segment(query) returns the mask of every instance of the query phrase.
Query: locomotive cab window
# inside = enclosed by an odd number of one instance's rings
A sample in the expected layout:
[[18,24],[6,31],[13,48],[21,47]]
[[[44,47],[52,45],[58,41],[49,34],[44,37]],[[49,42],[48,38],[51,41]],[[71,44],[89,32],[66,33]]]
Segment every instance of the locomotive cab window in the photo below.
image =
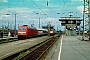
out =
[[19,30],[26,30],[26,28],[19,28]]

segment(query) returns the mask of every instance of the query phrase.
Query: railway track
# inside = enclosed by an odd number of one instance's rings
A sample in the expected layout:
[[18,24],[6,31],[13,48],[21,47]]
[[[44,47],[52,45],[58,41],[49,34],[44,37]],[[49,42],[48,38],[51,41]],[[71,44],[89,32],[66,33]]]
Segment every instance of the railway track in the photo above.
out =
[[56,42],[59,37],[60,36],[56,36],[54,37],[53,37],[38,44],[30,48],[17,53],[7,57],[1,60],[39,60],[44,56],[46,55],[44,55],[46,51],[48,51],[49,48]]

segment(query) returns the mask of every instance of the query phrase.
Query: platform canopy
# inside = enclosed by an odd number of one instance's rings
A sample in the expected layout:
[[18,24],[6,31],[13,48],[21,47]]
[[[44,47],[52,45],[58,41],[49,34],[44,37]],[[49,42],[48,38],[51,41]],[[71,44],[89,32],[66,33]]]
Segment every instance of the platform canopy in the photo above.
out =
[[60,17],[62,18],[58,20],[60,21],[67,20],[77,20],[81,21],[83,20],[79,17]]
[[62,18],[58,20],[61,21],[61,25],[64,26],[66,25],[64,24],[75,24],[79,26],[81,22],[82,20],[84,20],[79,17],[60,17]]

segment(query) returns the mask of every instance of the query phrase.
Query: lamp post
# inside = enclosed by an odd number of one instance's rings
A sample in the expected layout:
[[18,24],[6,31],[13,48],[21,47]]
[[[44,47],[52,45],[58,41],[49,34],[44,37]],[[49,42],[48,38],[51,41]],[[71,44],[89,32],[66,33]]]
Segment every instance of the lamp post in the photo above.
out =
[[[39,29],[40,27],[40,17],[39,19]],[[35,14],[40,14],[38,13],[37,13]]]
[[[8,30],[9,28],[9,20],[8,22]],[[11,15],[9,14],[4,14],[7,15]]]
[[[70,19],[73,15],[72,12],[69,12]],[[72,24],[72,19],[71,22]]]
[[40,27],[40,17],[39,19],[39,29]]
[[50,37],[50,21],[48,24],[48,37]]
[[[72,12],[69,12],[69,15],[71,19],[71,16],[73,16]],[[72,20],[70,19],[71,20],[70,24],[71,22],[71,29],[72,27]]]
[[[15,16],[15,28],[14,26],[15,30],[15,37],[16,35],[16,13]],[[4,14],[7,15],[11,15],[9,14]],[[8,23],[9,25],[9,22]]]
[[72,35],[72,30],[71,32],[72,28],[72,22],[71,17],[73,16],[72,12],[69,12],[70,20],[70,32],[71,34],[69,35]]
[[16,35],[16,13],[15,15],[15,37]]
[[56,22],[57,26],[57,33],[58,31],[58,22]]
[[[57,26],[57,33],[58,31],[58,24]],[[58,13],[56,14],[61,14],[59,13]],[[59,23],[57,22],[56,22],[57,24]]]
[[82,40],[84,40],[84,26],[85,14],[85,0],[84,1],[84,6],[83,17],[83,33]]

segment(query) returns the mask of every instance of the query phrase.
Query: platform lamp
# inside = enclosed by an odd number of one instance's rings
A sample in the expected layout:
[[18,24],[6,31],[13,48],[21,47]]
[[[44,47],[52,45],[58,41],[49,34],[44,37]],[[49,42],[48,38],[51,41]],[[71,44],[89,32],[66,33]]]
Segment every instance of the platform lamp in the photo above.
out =
[[58,12],[57,14],[59,15],[61,13]]
[[16,13],[15,15],[15,37],[16,35]]
[[[8,22],[8,29],[9,27],[9,20]],[[9,14],[4,14],[7,15],[11,15]]]
[[[72,30],[73,30],[72,26],[72,22],[71,17],[73,16],[72,12],[69,12],[70,20],[70,30]],[[71,31],[71,35],[72,35],[72,31]]]
[[[8,22],[8,30],[9,28],[9,20]],[[7,15],[11,15],[9,14],[4,14]]]
[[[15,15],[15,37],[16,35],[16,13]],[[4,14],[7,15],[11,15],[9,14]]]
[[48,22],[48,37],[50,37],[50,22]]
[[[58,24],[57,26],[57,32],[58,30]],[[61,14],[59,12],[56,14]],[[57,21],[56,23],[58,23]]]
[[[69,12],[70,19],[73,15],[72,12]],[[72,19],[71,21],[71,29],[72,27]]]
[[[40,27],[40,17],[39,19],[39,29]],[[40,14],[38,13],[37,13],[35,14]]]

